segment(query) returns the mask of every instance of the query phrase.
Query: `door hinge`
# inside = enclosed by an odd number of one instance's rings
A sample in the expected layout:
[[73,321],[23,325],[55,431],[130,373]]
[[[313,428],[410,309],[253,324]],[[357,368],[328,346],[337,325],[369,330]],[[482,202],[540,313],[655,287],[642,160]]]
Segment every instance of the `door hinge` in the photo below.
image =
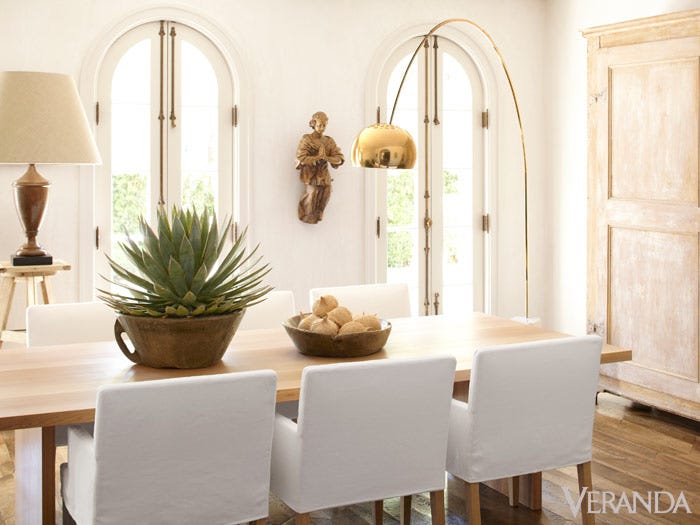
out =
[[376,237],[379,238],[380,238],[381,230],[381,221],[379,215],[376,219]]
[[95,247],[98,251],[100,247],[100,230],[98,225],[95,229]]
[[232,123],[233,127],[237,127],[238,125],[238,109],[237,105],[234,105],[232,109]]
[[489,214],[486,214],[482,215],[482,231],[486,232],[486,233],[490,232],[490,218]]
[[481,115],[482,127],[483,128],[488,129],[489,125],[489,113],[488,108],[487,110],[483,111]]
[[599,336],[605,339],[606,333],[606,322],[603,320],[601,320],[597,323],[590,319],[588,319],[587,322],[586,333],[589,335],[594,334]]
[[100,106],[99,102],[96,102],[95,109],[95,115],[96,125],[99,125],[100,121]]

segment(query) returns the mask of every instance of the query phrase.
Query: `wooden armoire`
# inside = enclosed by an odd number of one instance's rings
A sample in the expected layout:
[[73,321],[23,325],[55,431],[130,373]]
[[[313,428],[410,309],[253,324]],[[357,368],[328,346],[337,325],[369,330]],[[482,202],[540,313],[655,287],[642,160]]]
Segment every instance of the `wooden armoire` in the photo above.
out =
[[632,349],[633,361],[601,367],[601,386],[606,390],[700,421],[700,182],[699,177],[700,9],[590,28],[582,33],[588,41],[588,321],[588,333],[599,333],[608,343]]

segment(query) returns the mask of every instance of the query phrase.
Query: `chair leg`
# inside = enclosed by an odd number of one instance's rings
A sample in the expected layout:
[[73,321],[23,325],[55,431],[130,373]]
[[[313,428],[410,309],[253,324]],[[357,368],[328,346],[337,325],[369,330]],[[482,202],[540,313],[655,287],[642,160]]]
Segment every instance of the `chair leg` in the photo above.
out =
[[582,493],[586,489],[586,493],[581,503],[581,507],[582,525],[595,525],[595,515],[588,512],[590,492],[592,489],[592,484],[591,461],[576,465],[577,466],[579,489]]
[[411,519],[411,504],[412,496],[410,495],[400,497],[400,525],[410,525]]
[[479,490],[479,482],[474,483],[466,482],[467,486],[467,494],[469,525],[481,525],[480,503]]
[[519,476],[514,476],[508,479],[508,487],[509,505],[512,507],[517,507],[519,502]]
[[310,525],[311,522],[309,513],[303,513],[299,514],[296,514],[295,519],[295,524],[298,525]]
[[71,516],[64,503],[62,506],[62,521],[63,525],[77,525],[75,521],[72,516]]
[[433,525],[445,525],[445,515],[444,494],[444,490],[430,491],[431,513],[431,520]]
[[374,525],[383,525],[383,500],[376,500],[373,505]]

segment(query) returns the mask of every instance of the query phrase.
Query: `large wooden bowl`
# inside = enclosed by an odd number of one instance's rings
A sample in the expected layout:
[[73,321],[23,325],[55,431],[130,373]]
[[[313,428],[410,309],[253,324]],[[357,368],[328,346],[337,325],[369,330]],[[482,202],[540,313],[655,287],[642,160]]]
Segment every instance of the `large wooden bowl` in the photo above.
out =
[[296,347],[302,354],[325,357],[357,357],[366,356],[378,352],[384,347],[391,331],[391,323],[385,320],[381,320],[382,329],[366,332],[334,336],[316,333],[298,328],[301,316],[297,315],[288,319],[283,325]]

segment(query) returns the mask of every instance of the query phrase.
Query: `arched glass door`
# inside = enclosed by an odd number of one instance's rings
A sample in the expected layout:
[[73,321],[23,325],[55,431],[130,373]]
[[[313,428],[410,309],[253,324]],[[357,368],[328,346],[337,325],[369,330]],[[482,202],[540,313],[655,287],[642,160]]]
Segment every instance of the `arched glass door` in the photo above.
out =
[[[99,112],[98,135],[104,163],[96,185],[96,217],[100,235],[99,251],[121,259],[118,244],[127,232],[138,237],[137,219],[141,214],[153,220],[158,205],[214,209],[220,217],[233,215],[233,124],[232,120],[233,90],[231,75],[220,52],[204,35],[185,25],[164,21],[144,24],[123,35],[109,49],[100,71],[98,88]],[[107,276],[106,258],[97,256],[97,272]]]
[[[394,117],[394,123],[410,132],[416,140],[418,159],[413,170],[387,170],[385,178],[380,178],[380,217],[383,205],[387,236],[378,239],[377,275],[389,282],[405,282],[409,284],[413,311],[420,314],[469,312],[484,309],[484,235],[481,222],[484,208],[484,132],[481,126],[481,115],[484,108],[483,92],[478,71],[467,53],[451,41],[442,38],[430,40],[430,46],[420,51],[406,79]],[[391,109],[402,76],[412,53],[420,39],[414,39],[398,49],[389,62],[385,79],[386,107]]]

